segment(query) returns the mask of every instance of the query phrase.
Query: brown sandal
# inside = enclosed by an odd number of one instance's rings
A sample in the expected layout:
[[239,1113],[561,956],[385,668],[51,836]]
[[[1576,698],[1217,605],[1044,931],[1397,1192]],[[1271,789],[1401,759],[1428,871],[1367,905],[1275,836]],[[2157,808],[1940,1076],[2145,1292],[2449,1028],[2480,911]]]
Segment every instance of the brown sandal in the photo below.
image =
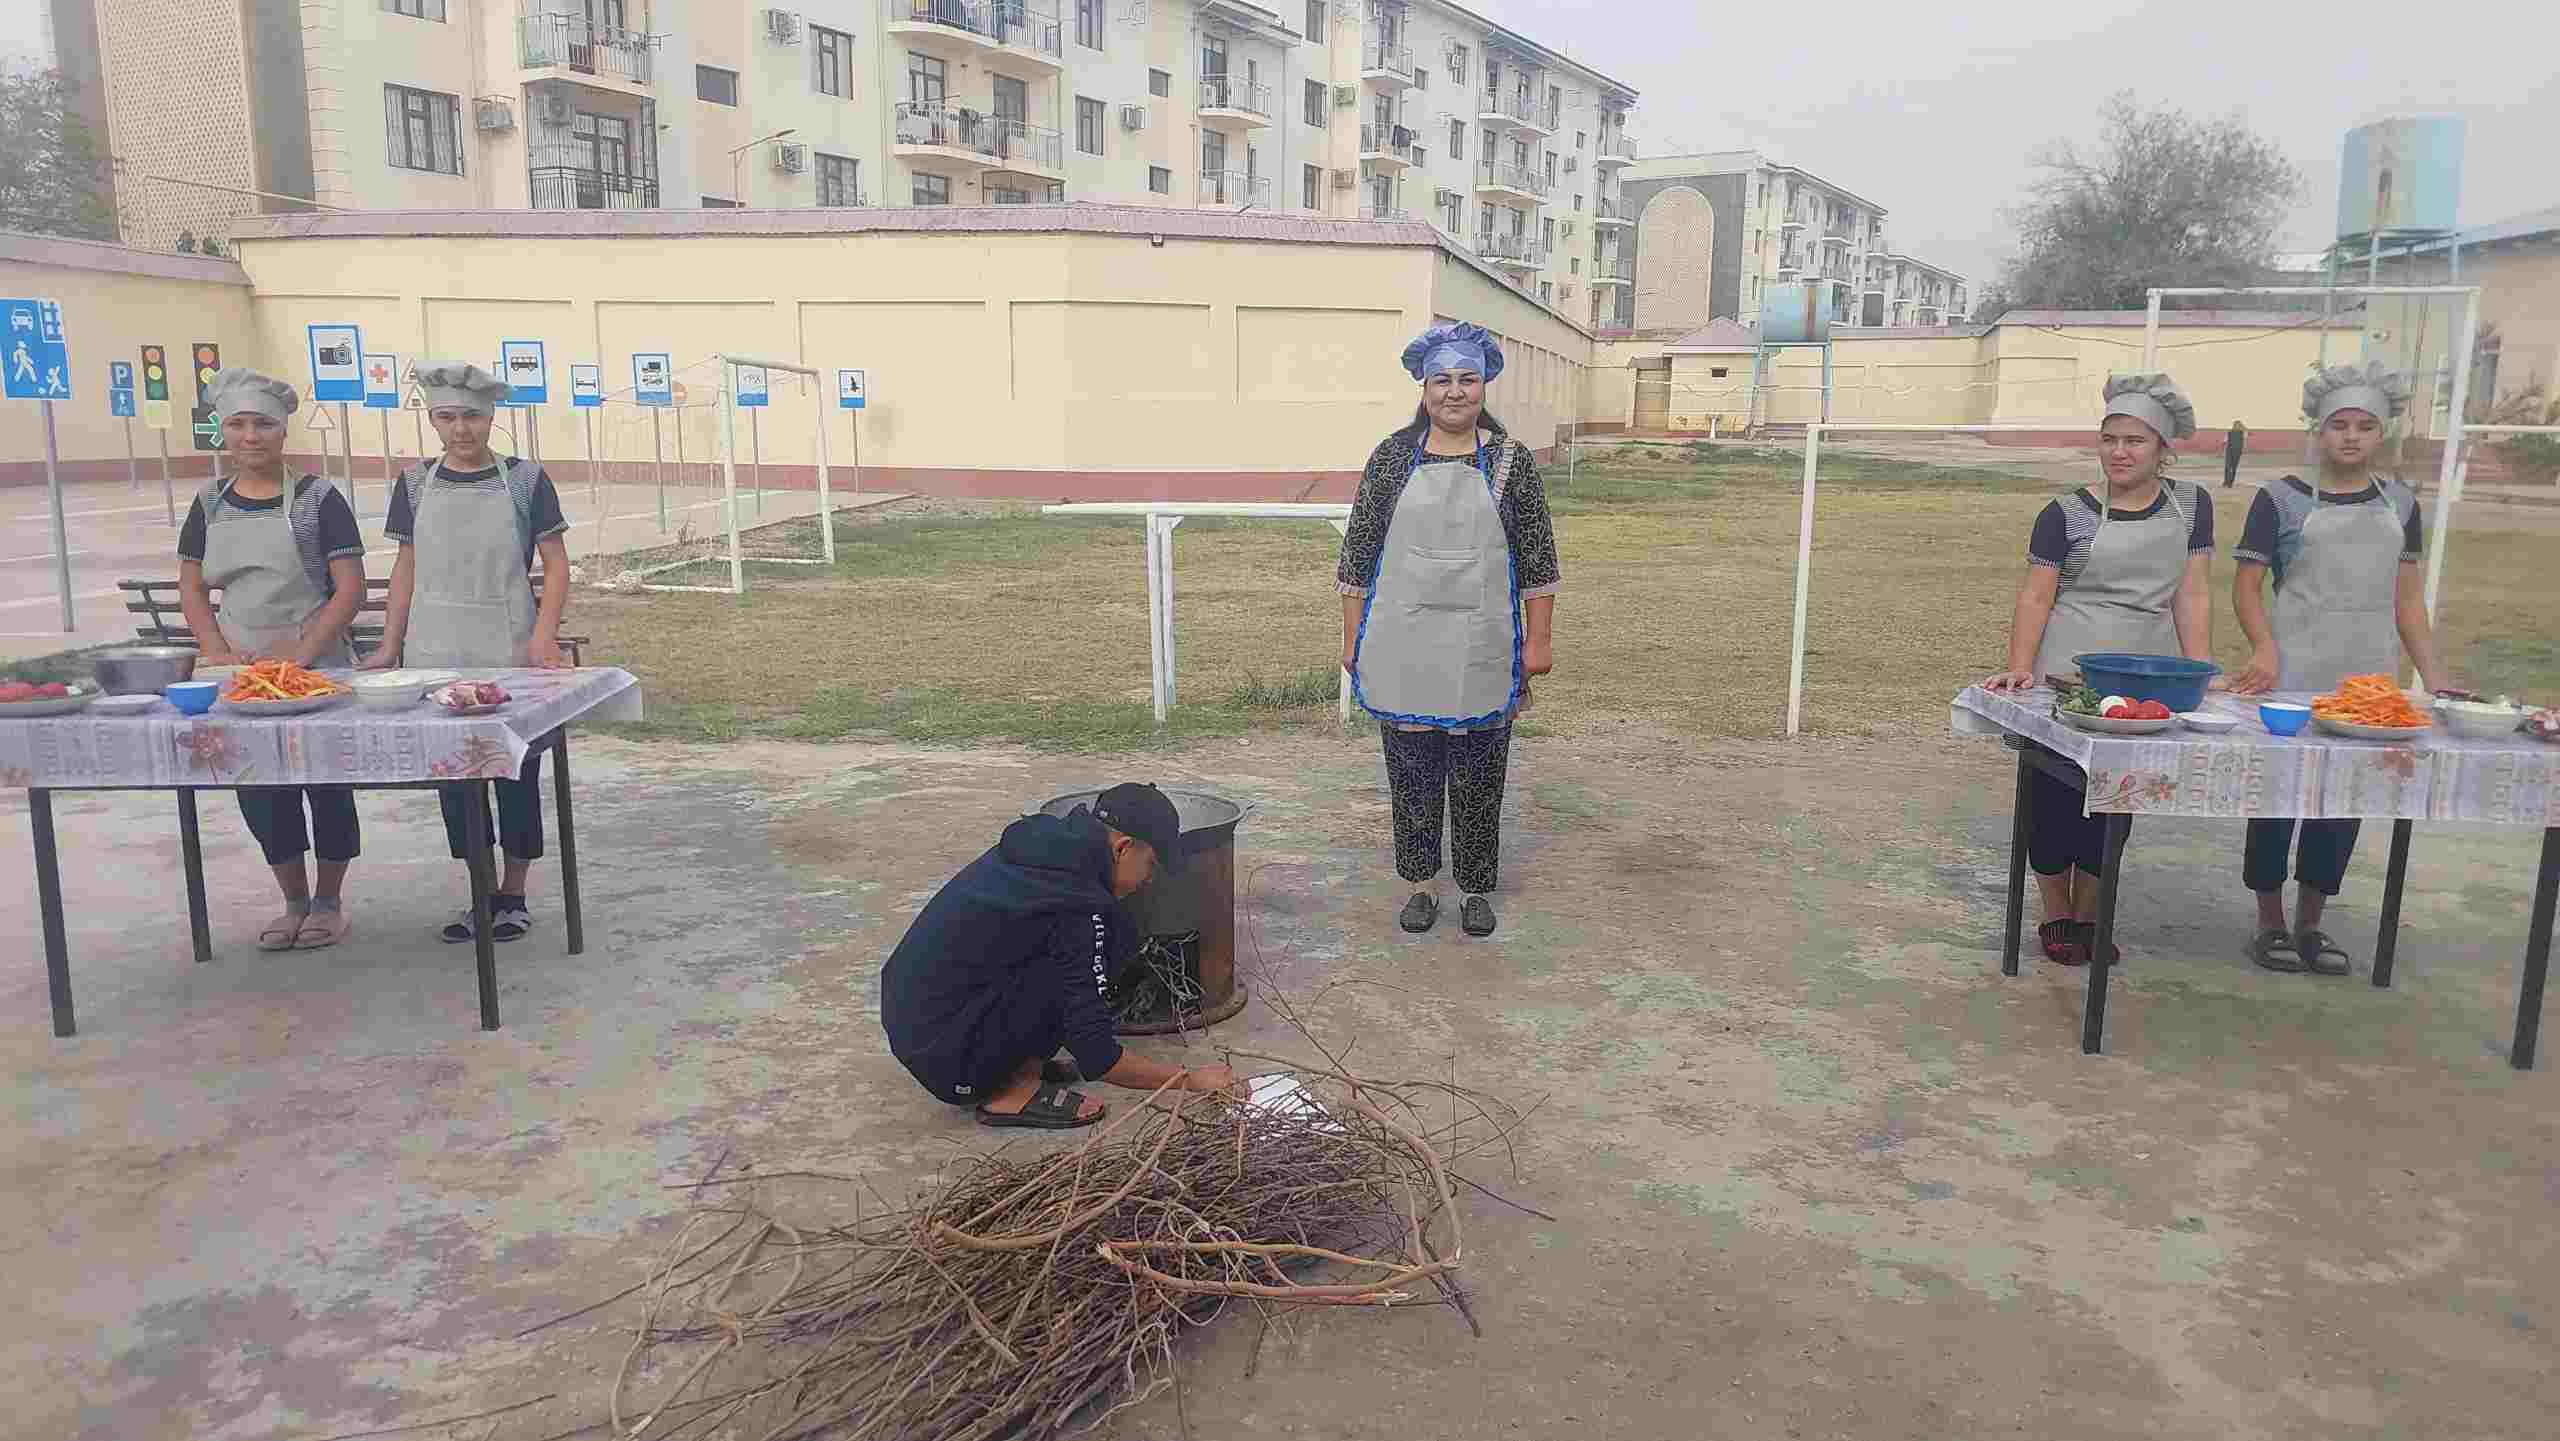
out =
[[268,923],[259,933],[256,944],[261,951],[280,952],[294,948],[303,927],[309,922],[308,908],[289,908],[285,913]]
[[295,935],[293,948],[299,950],[316,950],[336,945],[348,937],[352,929],[351,921],[342,909],[315,910],[309,913]]

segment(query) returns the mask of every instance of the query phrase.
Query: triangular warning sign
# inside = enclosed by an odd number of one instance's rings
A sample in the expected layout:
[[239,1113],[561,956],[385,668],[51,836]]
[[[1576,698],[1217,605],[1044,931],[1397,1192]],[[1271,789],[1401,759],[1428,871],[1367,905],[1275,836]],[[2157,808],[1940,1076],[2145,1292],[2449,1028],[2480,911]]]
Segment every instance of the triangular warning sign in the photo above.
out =
[[426,406],[423,397],[422,388],[413,384],[409,389],[403,403],[403,408],[409,410],[425,410]]
[[312,417],[307,428],[314,432],[326,432],[335,428],[328,418],[328,409],[324,406],[314,405],[312,412]]

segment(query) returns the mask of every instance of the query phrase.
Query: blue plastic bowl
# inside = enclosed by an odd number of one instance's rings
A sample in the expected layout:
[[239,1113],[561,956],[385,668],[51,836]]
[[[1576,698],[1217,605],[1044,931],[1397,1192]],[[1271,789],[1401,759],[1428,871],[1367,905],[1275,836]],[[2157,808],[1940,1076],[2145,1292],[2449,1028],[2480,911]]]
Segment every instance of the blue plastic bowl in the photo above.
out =
[[2292,703],[2266,702],[2259,706],[2260,720],[2271,733],[2280,736],[2293,736],[2302,731],[2313,717],[2309,706]]
[[2104,696],[2115,695],[2133,700],[2156,700],[2176,714],[2200,708],[2208,682],[2222,670],[2217,664],[2171,656],[2111,653],[2094,653],[2075,656],[2084,683]]
[[215,702],[220,688],[219,683],[211,681],[190,681],[171,684],[163,688],[161,695],[182,713],[190,715],[200,715],[209,711]]

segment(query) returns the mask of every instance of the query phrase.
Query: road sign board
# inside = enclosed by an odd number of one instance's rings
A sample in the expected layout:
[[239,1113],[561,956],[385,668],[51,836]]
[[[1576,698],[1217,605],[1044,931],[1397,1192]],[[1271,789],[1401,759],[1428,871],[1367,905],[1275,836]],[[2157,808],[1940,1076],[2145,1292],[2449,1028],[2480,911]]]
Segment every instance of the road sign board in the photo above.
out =
[[112,360],[109,364],[110,371],[109,388],[130,390],[135,388],[135,378],[133,365],[129,362]]
[[0,376],[5,378],[5,397],[15,399],[68,399],[72,396],[67,353],[58,304],[48,299],[4,299],[0,305],[0,363]]
[[769,398],[769,384],[767,372],[762,366],[736,365],[735,402],[740,407],[754,408],[767,407]]
[[363,357],[364,407],[374,409],[393,409],[399,406],[399,384],[401,372],[397,355],[377,352]]
[[573,363],[570,369],[570,392],[573,406],[581,408],[599,408],[603,402],[600,365]]
[[306,328],[312,379],[311,400],[322,402],[350,402],[364,399],[361,341],[358,326],[338,324],[309,324]]
[[864,408],[867,394],[867,373],[860,369],[838,369],[839,408],[858,410]]
[[133,418],[136,410],[134,390],[123,388],[111,388],[109,392],[111,418]]
[[214,342],[196,342],[191,347],[190,358],[195,382],[194,403],[191,414],[191,430],[194,448],[200,451],[219,451],[223,447],[219,420],[213,416],[208,389],[211,381],[221,368],[220,345]]
[[306,429],[316,433],[325,433],[333,430],[337,427],[329,420],[329,412],[325,405],[314,405],[310,412],[311,417]]
[[422,387],[412,383],[401,403],[401,408],[412,411],[422,411],[426,409]]
[[635,353],[632,358],[634,383],[634,404],[646,406],[666,407],[674,403],[674,386],[670,353]]
[[533,406],[547,403],[547,370],[543,342],[536,340],[504,340],[501,349],[502,375],[508,386],[506,404],[513,406]]

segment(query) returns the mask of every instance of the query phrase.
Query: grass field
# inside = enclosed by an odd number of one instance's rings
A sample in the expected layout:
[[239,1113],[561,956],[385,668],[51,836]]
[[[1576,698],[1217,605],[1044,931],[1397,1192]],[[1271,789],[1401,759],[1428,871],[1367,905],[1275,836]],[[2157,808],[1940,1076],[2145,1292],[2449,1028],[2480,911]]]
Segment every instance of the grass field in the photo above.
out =
[[[652,716],[641,732],[713,739],[752,732],[808,739],[879,733],[926,743],[1001,739],[1078,748],[1114,748],[1277,725],[1329,723],[1338,645],[1334,531],[1318,523],[1188,520],[1176,541],[1178,700],[1174,724],[1159,731],[1149,715],[1142,539],[1137,521],[1043,519],[1027,508],[990,517],[893,520],[841,532],[834,571],[760,571],[748,597],[579,595],[575,626],[598,637],[592,655],[647,678]],[[1701,738],[1772,735],[1783,723],[1800,455],[1786,450],[1669,447],[1585,462],[1571,489],[1550,482],[1565,571],[1556,617],[1556,666],[1524,723],[1557,734],[1637,720]],[[1806,712],[1809,729],[1832,735],[1942,726],[1950,694],[2000,664],[2027,532],[2052,485],[1992,469],[1931,468],[1867,457],[1826,455],[1817,515]],[[2550,620],[2560,593],[2549,534],[2458,532],[2449,554],[2443,615],[2455,674],[2482,689],[2560,698],[2560,652]],[[2228,604],[2229,550],[2242,508],[2220,496],[2214,634],[2226,666],[2245,658]]]

